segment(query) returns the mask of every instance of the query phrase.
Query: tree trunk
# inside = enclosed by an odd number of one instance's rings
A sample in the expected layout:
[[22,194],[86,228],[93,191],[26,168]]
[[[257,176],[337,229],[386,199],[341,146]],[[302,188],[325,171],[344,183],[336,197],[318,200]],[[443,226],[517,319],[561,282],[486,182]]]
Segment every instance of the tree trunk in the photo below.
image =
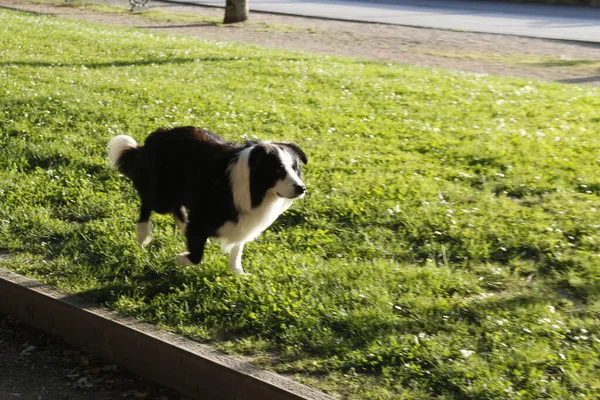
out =
[[224,23],[226,24],[246,21],[248,19],[249,9],[247,0],[226,0]]

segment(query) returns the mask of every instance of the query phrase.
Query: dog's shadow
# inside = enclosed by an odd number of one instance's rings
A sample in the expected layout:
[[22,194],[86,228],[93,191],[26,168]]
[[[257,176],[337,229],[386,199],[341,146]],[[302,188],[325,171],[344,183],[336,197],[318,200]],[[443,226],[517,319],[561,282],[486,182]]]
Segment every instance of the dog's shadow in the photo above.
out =
[[[126,279],[116,282],[105,284],[100,287],[84,291],[77,293],[78,296],[98,304],[104,304],[108,305],[115,304],[122,297],[124,297],[152,299],[162,294],[167,294],[173,291],[181,288],[190,283],[190,272],[180,268],[174,267],[172,268],[166,268],[162,271],[149,270],[137,275],[129,275]],[[192,281],[201,281],[202,277],[198,276]],[[200,270],[193,274],[201,274]]]

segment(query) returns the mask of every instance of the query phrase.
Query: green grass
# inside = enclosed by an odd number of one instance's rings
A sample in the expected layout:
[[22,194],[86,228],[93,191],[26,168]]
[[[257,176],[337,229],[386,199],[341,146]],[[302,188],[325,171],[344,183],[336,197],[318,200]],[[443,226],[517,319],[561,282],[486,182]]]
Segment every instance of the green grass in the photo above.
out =
[[[592,88],[542,83],[264,49],[254,47],[0,11],[0,251],[16,255],[0,265],[102,303],[117,310],[245,356],[260,365],[287,374],[343,398],[398,399],[598,398],[600,387],[600,90]],[[138,201],[130,182],[106,166],[105,144],[112,136],[125,132],[140,140],[157,127],[191,124],[207,127],[232,140],[254,138],[295,141],[310,155],[305,177],[310,192],[245,251],[243,262],[250,278],[231,277],[219,247],[211,243],[202,266],[187,269],[176,265],[173,256],[185,246],[170,217],[156,217],[154,242],[143,251],[134,240]]]

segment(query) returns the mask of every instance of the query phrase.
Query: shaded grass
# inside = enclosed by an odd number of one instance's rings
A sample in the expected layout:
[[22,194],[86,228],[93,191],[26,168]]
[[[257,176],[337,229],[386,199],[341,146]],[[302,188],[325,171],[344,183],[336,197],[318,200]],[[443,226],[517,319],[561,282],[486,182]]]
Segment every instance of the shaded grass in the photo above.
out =
[[[530,82],[288,52],[0,11],[0,84],[5,95],[0,98],[0,251],[17,254],[1,265],[181,333],[253,359],[257,363],[346,398],[566,398],[598,395],[600,288],[600,184],[599,93],[596,89]],[[190,124],[207,127],[234,141],[252,138],[295,141],[310,155],[305,177],[310,192],[245,251],[244,267],[254,275],[242,279],[231,276],[218,246],[210,245],[201,268],[181,268],[173,260],[185,244],[169,217],[156,216],[154,242],[144,251],[135,243],[135,221],[138,201],[129,181],[106,167],[105,145],[112,136],[126,132],[140,141],[156,127]]]

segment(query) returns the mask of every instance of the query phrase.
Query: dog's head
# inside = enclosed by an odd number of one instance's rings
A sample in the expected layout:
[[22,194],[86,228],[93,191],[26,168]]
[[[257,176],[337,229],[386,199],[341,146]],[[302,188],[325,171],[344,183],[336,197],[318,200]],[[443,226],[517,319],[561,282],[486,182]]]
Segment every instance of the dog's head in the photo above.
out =
[[250,186],[252,206],[254,207],[260,204],[268,191],[279,197],[287,199],[300,199],[304,197],[306,187],[302,180],[302,164],[307,164],[308,160],[306,155],[296,144],[279,142],[277,143],[261,143],[254,145],[249,155],[248,163],[250,170]]

